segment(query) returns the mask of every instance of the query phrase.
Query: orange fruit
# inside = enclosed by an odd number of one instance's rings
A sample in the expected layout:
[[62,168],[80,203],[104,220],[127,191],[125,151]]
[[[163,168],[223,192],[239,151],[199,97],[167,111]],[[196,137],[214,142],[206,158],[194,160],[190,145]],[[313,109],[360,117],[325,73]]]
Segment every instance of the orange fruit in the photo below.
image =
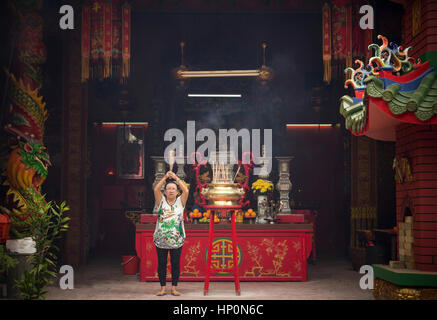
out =
[[256,212],[252,212],[251,215],[252,217],[256,217]]
[[198,213],[199,211],[197,208],[193,210],[194,213]]
[[253,211],[254,210],[250,208],[249,210],[248,208],[248,213],[252,213]]

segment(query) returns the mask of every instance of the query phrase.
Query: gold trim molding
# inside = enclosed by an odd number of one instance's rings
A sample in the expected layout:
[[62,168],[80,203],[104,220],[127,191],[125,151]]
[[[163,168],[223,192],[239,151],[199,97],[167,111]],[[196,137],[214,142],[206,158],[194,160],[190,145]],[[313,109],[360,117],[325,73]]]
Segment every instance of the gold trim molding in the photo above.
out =
[[401,287],[381,279],[375,278],[373,294],[376,300],[437,300],[437,288],[429,288]]

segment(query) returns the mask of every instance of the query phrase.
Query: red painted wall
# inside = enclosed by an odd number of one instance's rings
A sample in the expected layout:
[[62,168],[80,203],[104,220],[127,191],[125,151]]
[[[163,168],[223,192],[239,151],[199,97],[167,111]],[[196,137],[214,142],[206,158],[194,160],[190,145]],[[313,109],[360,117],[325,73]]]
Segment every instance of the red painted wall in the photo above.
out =
[[403,19],[403,24],[404,28],[402,29],[403,49],[413,45],[413,49],[409,52],[409,56],[416,57],[416,58],[429,51],[437,51],[437,2],[434,0],[421,0],[421,28],[419,33],[414,38],[412,32],[412,8],[414,1],[409,1],[405,8]]
[[402,222],[404,218],[405,207],[409,207],[413,215],[414,250],[415,268],[419,270],[428,271],[437,271],[437,126],[423,126],[404,124],[397,127],[396,156],[401,157],[407,157],[410,161],[413,177],[413,182],[406,182],[402,184],[396,183],[396,200],[397,222]]

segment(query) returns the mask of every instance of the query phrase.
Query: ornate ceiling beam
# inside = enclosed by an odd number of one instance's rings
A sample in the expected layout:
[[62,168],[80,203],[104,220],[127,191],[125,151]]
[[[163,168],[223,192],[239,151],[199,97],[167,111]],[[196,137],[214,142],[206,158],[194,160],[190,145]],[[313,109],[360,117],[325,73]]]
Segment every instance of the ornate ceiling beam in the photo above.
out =
[[199,13],[315,13],[320,12],[322,6],[325,0],[314,0],[308,1],[304,0],[284,1],[247,0],[224,0],[220,1],[212,0],[207,1],[185,0],[178,1],[162,0],[132,0],[133,6],[135,12],[148,12],[146,13],[161,12],[173,13],[181,12],[190,13],[188,12]]

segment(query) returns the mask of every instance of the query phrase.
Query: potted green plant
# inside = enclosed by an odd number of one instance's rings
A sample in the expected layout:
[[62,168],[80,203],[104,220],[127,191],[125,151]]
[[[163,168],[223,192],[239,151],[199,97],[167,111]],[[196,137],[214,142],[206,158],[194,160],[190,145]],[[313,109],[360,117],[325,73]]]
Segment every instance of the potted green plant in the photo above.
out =
[[7,254],[6,250],[4,245],[0,245],[0,284],[6,285],[7,273],[8,270],[13,268],[18,264],[18,260],[14,258]]
[[[30,254],[17,254],[20,263],[8,276],[8,295],[13,298],[32,299],[43,299],[46,293],[45,288],[47,285],[52,283],[52,279],[57,276],[56,264],[58,248],[56,242],[60,237],[62,232],[68,230],[68,222],[70,218],[64,216],[64,213],[69,210],[64,201],[59,205],[51,201],[46,203],[45,196],[35,192],[32,196],[32,201],[28,202],[30,213],[25,221],[22,229],[27,230],[19,235],[31,238],[32,246],[30,249],[26,242],[24,250],[31,249]],[[13,240],[21,241],[27,238]]]
[[26,221],[33,239],[36,245],[36,252],[29,257],[30,262],[32,266],[30,270],[24,270],[22,277],[16,281],[16,286],[20,292],[21,297],[28,300],[39,299],[44,299],[44,295],[48,292],[45,289],[47,285],[52,283],[57,274],[56,264],[57,260],[57,253],[60,251],[55,242],[61,237],[61,232],[65,232],[68,228],[69,217],[65,217],[64,213],[69,210],[68,206],[63,202],[59,205],[51,201],[46,203],[43,196],[35,195],[34,206],[30,208],[33,212]]

